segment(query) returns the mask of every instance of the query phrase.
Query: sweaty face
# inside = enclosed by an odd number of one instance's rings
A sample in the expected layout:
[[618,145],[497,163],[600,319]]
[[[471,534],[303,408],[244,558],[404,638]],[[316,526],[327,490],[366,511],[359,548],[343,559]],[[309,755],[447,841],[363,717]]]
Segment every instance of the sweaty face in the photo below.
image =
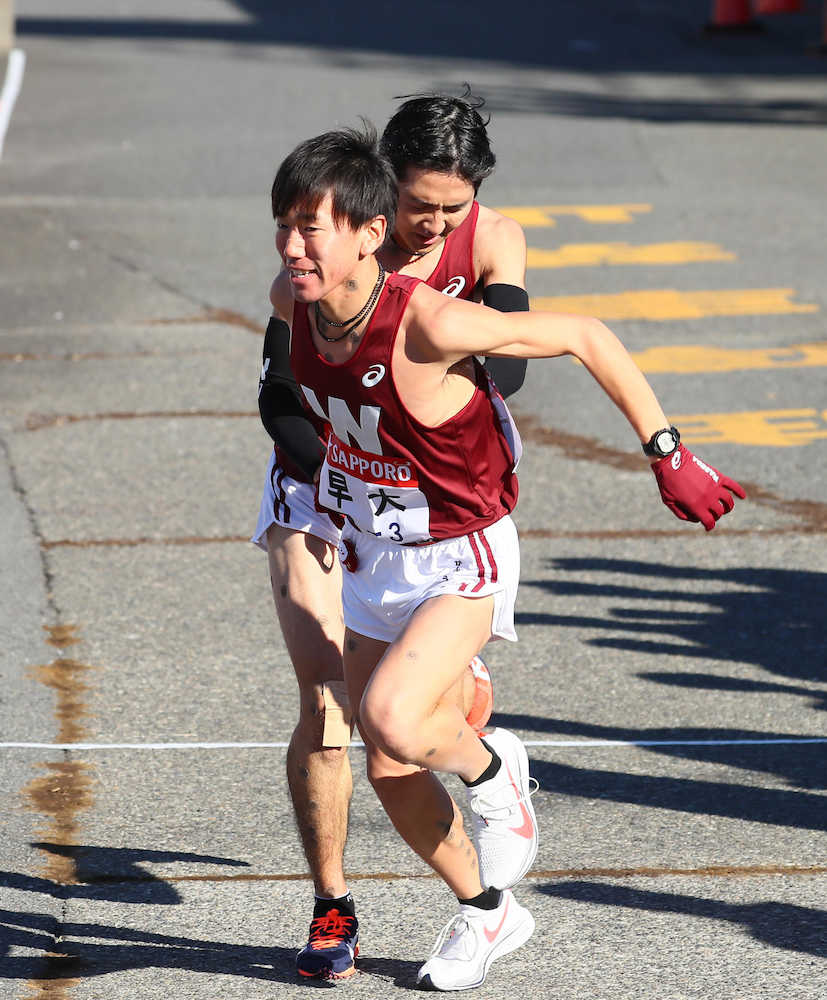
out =
[[405,249],[419,254],[430,251],[440,245],[447,235],[459,226],[469,214],[475,195],[473,185],[456,174],[409,167],[404,176],[398,183],[399,194],[394,235],[396,242]]
[[300,206],[292,208],[287,215],[276,219],[276,247],[288,274],[291,291],[295,300],[301,302],[313,302],[321,299],[345,280],[351,273],[358,262],[362,233],[349,228],[346,223],[337,224],[332,213],[332,198],[328,193],[313,213]]

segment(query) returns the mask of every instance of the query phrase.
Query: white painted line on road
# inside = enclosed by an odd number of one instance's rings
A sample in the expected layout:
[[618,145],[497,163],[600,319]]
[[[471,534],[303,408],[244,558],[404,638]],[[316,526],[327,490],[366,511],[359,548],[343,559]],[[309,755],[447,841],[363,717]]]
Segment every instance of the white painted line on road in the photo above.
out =
[[[289,742],[198,742],[178,743],[174,742],[160,743],[45,743],[23,742],[1,742],[0,749],[84,750],[188,750],[245,749],[287,749]],[[351,745],[364,746],[361,742],[354,741]]]
[[21,88],[26,58],[23,50],[13,49],[9,52],[6,74],[2,90],[0,94],[0,158],[2,158],[3,148],[5,137],[11,118],[12,112]]
[[798,738],[723,740],[656,740],[622,741],[603,740],[587,741],[522,741],[524,746],[568,748],[623,747],[645,747],[676,746],[680,747],[729,746],[801,745],[802,744],[827,744],[827,737],[823,738]]
[[[636,747],[707,747],[827,744],[827,737],[815,738],[672,740],[646,740],[632,741],[610,740],[575,741],[522,740],[525,747],[578,749]],[[138,743],[47,743],[25,742],[0,742],[0,749],[27,749],[69,751],[140,750],[214,750],[287,749],[289,742],[194,742]],[[355,747],[365,747],[363,742],[355,740],[350,744]]]

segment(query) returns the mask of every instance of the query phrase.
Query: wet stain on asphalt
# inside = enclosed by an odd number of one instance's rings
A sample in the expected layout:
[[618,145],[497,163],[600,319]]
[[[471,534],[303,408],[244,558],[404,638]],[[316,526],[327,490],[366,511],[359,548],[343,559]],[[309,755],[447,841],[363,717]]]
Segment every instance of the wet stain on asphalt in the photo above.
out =
[[[82,720],[88,717],[88,712],[85,706],[85,695],[89,688],[82,678],[91,669],[88,665],[68,657],[60,656],[48,663],[29,668],[28,673],[56,694],[55,716],[59,724],[57,743],[79,742],[87,732]],[[53,634],[48,641],[54,645],[59,643],[64,647],[80,641],[75,635],[73,628],[59,627],[50,630]]]
[[210,308],[201,313],[187,317],[165,318],[149,320],[147,325],[178,325],[193,324],[216,323],[236,326],[257,334],[263,335],[265,331],[264,327],[240,313],[232,310],[220,308]]
[[[92,805],[93,768],[80,761],[65,761],[56,763],[40,763],[36,766],[46,774],[32,780],[24,790],[30,810],[47,817],[47,826],[38,828],[35,833],[39,840],[47,844],[65,848],[76,846],[79,829],[78,814]],[[40,875],[61,886],[79,884],[75,859],[70,851],[65,854],[47,852]]]
[[47,643],[59,649],[64,649],[69,646],[81,643],[82,641],[76,634],[77,630],[77,626],[71,625],[59,625],[55,626],[45,626],[44,629],[47,633]]
[[[26,807],[45,818],[45,824],[34,831],[45,859],[40,874],[55,885],[57,898],[68,887],[79,883],[76,860],[71,849],[78,844],[79,814],[90,807],[93,801],[94,770],[90,764],[72,758],[65,752],[59,762],[39,762],[36,766],[42,773],[28,784],[23,791]],[[61,743],[77,742],[88,735],[84,720],[90,717],[84,700],[89,688],[83,679],[92,667],[75,659],[60,655],[49,663],[30,668],[30,674],[56,694],[55,717],[58,723],[57,741]],[[28,981],[26,985],[31,994],[25,1000],[67,1000],[71,989],[80,981],[70,974],[77,971],[78,958],[60,949],[61,939],[58,934],[53,948],[43,954],[43,973],[39,978]],[[48,643],[62,652],[82,641],[77,634],[77,625],[59,625],[46,628]]]
[[250,541],[248,534],[236,536],[226,536],[210,537],[192,536],[161,538],[143,537],[131,539],[105,539],[44,541],[41,546],[45,549],[64,548],[126,547],[149,545],[176,546],[237,543]]
[[48,428],[59,427],[81,422],[153,419],[172,419],[193,418],[248,419],[260,416],[254,411],[191,410],[189,411],[152,411],[140,412],[120,411],[89,414],[43,414],[33,413],[27,416],[24,427],[28,431],[37,431]]
[[26,987],[30,992],[24,996],[21,1000],[68,1000],[71,990],[79,984],[80,978],[70,978],[65,974],[75,970],[82,961],[75,956],[56,951],[45,953],[44,960],[48,963],[49,977],[37,980],[30,980],[26,983]]
[[[813,876],[827,874],[827,865],[808,866],[773,864],[772,865],[677,867],[648,867],[626,868],[597,867],[565,869],[530,870],[525,877],[539,879],[578,879],[586,877],[598,877],[620,879],[669,877],[726,878],[776,876]],[[166,883],[200,882],[207,883],[256,882],[290,882],[311,880],[311,874],[304,873],[247,873],[223,875],[209,874],[200,875],[194,874],[163,877]],[[348,881],[414,881],[440,878],[434,872],[410,873],[378,871],[377,872],[347,873]],[[97,884],[156,881],[153,875],[119,876],[96,876],[85,879],[84,884]]]
[[79,352],[75,351],[53,352],[0,352],[0,362],[11,362],[15,363],[48,361],[79,362],[97,360],[116,360],[149,358],[191,357],[196,354],[205,355],[209,353],[206,349],[198,350],[192,349],[171,351],[167,349],[146,349],[130,351],[97,351]]

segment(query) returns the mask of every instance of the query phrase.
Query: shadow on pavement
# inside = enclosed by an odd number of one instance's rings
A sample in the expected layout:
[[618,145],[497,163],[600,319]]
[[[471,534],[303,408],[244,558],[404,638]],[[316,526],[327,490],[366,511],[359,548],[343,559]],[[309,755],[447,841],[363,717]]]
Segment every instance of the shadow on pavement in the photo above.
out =
[[[817,790],[827,788],[827,775],[823,766],[825,747],[824,743],[786,745],[778,741],[824,740],[825,736],[748,730],[742,729],[735,730],[706,727],[636,728],[608,726],[519,713],[502,713],[494,711],[491,724],[536,733],[546,732],[582,740],[607,740],[638,743],[673,741],[681,743],[699,742],[707,745],[658,745],[640,747],[648,752],[682,759],[702,761],[754,772],[763,772],[781,777],[792,786]],[[722,741],[730,744],[734,741],[755,741],[763,745],[714,745]]]
[[65,845],[46,842],[38,842],[30,845],[54,857],[70,858],[74,863],[77,883],[69,884],[34,875],[0,871],[0,886],[17,890],[42,893],[63,899],[91,899],[124,903],[151,903],[155,905],[176,905],[181,899],[173,885],[162,877],[140,867],[141,862],[158,864],[179,862],[240,867],[248,867],[247,862],[186,852],[162,851],[77,845]]
[[[746,125],[751,124],[823,126],[827,123],[827,100],[759,100],[745,96],[737,100],[660,97],[637,95],[633,97],[615,94],[570,90],[552,87],[535,87],[485,84],[477,88],[489,112],[511,112],[602,119],[619,119],[652,122],[693,122]],[[436,84],[435,89],[448,91],[457,85],[449,81]]]
[[811,707],[820,710],[827,710],[827,690],[822,692],[803,686],[760,681],[751,679],[720,676],[711,673],[652,671],[639,673],[637,677],[657,683],[692,689],[749,693],[793,695],[812,699]]
[[[531,758],[531,774],[538,780],[542,793],[573,796],[596,800],[607,800],[649,808],[665,809],[695,815],[718,816],[752,822],[819,831],[827,830],[827,796],[793,790],[767,788],[728,782],[648,775],[637,775],[619,771],[583,768]],[[811,756],[811,768],[823,767],[823,747]]]
[[357,962],[357,966],[360,972],[365,975],[372,975],[392,980],[394,985],[398,988],[415,990],[421,992],[421,987],[417,985],[416,979],[418,971],[427,955],[423,955],[421,959],[417,961],[396,960],[371,957],[361,957]]
[[[296,948],[277,945],[262,947],[217,940],[148,932],[133,928],[96,923],[65,921],[46,913],[0,909],[0,979],[34,980],[41,983],[59,979],[85,979],[122,971],[149,968],[181,969],[202,973],[240,976],[249,979],[294,984],[298,982],[295,964]],[[416,976],[422,961],[405,961],[371,957],[358,959],[357,966],[361,974],[393,981],[400,988],[417,989]],[[145,898],[137,901],[131,893],[121,897],[111,893],[96,898],[124,902],[144,902],[153,906],[170,902],[164,895],[162,884],[156,880],[144,887]],[[27,876],[1,873],[0,885],[29,889]],[[275,906],[273,912],[259,915],[278,936],[280,929]],[[336,984],[315,980],[302,981],[303,987],[336,988]],[[9,955],[11,949],[36,951],[36,955]]]
[[[56,979],[88,978],[114,972],[144,968],[170,968],[280,982],[296,982],[295,949],[279,947],[254,947],[220,941],[146,932],[131,928],[97,923],[61,922],[49,914],[0,910],[0,978],[45,981]],[[46,956],[8,955],[11,948],[37,950]],[[59,944],[54,940],[59,931],[61,938]]]
[[[423,0],[415,5],[390,4],[385,0],[368,0],[360,4],[331,4],[326,0],[310,0],[300,5],[274,4],[269,0],[235,0],[234,5],[243,18],[235,20],[125,17],[99,18],[76,16],[53,17],[19,16],[16,29],[21,38],[36,35],[85,38],[119,38],[154,40],[213,41],[255,45],[270,44],[311,46],[331,49],[331,62],[359,58],[359,53],[377,53],[390,56],[458,58],[602,73],[631,72],[821,76],[824,64],[805,55],[806,46],[820,37],[818,12],[770,19],[765,32],[745,37],[708,37],[702,30],[711,13],[709,0],[677,4],[669,0],[617,4],[616,0],[558,0],[554,3],[528,2],[521,5],[518,17],[503,17],[501,4],[488,0],[460,0],[452,4]],[[679,105],[672,110],[682,119],[688,109]],[[669,113],[665,103],[659,114]]]
[[[596,629],[621,634],[583,640],[590,646],[652,654],[662,663],[670,655],[753,664],[773,673],[801,681],[827,682],[827,646],[824,628],[824,610],[827,605],[827,574],[813,571],[755,568],[706,569],[693,566],[674,566],[623,559],[565,558],[549,560],[550,571],[573,574],[577,579],[523,580],[521,587],[535,587],[552,596],[615,597],[628,602],[612,608],[605,617],[518,612],[515,619],[520,624]],[[609,574],[634,578],[645,577],[652,583],[583,582],[585,575]],[[650,607],[654,601],[697,605],[697,610]],[[699,589],[686,588],[695,581]],[[647,607],[634,604],[646,600]],[[713,589],[719,582],[724,589]]]
[[[620,559],[564,558],[549,561],[552,578],[523,581],[523,587],[536,587],[550,596],[620,600],[602,618],[573,614],[517,613],[517,623],[604,631],[612,635],[584,638],[585,644],[655,656],[660,666],[668,665],[670,656],[751,664],[798,681],[824,683],[827,679],[823,617],[827,601],[827,574],[800,570],[748,568],[704,569]],[[715,815],[747,821],[820,831],[827,829],[827,797],[813,793],[827,787],[823,744],[773,745],[772,741],[824,739],[824,733],[788,733],[705,727],[636,728],[599,725],[529,714],[494,713],[492,723],[529,732],[546,732],[584,740],[653,741],[700,741],[704,746],[649,746],[649,752],[780,776],[794,788],[766,788],[747,784],[580,768],[552,761],[532,760],[532,771],[544,792],[607,800],[698,815]],[[791,685],[661,670],[637,675],[658,683],[747,691],[769,689],[812,696],[820,708],[821,690]],[[712,741],[761,741],[762,746],[713,746]]]
[[578,881],[539,886],[537,891],[561,899],[655,912],[675,913],[680,915],[725,921],[742,927],[756,940],[776,948],[827,958],[827,936],[823,933],[827,922],[827,911],[772,901],[748,904],[731,904],[721,900],[645,890],[610,884]]
[[[43,981],[82,979],[139,968],[169,968],[296,984],[295,947],[270,946],[260,947],[214,940],[148,932],[120,925],[67,921],[47,913],[0,910],[0,978]],[[66,884],[19,872],[0,871],[0,889],[38,893],[58,899],[165,906],[185,903],[172,883],[139,867],[141,862],[157,864],[179,862],[248,867],[244,861],[185,852],[59,845],[42,842],[31,845],[54,855],[73,858],[77,863],[78,884]],[[421,962],[362,957],[357,963],[360,973],[393,981],[398,988],[418,989],[415,979]],[[281,931],[276,900],[272,910],[258,915],[258,921],[277,936]],[[324,989],[334,988],[335,984],[313,980],[302,985]],[[11,949],[32,951],[40,954],[10,956]],[[246,923],[256,922],[255,915],[245,918]]]

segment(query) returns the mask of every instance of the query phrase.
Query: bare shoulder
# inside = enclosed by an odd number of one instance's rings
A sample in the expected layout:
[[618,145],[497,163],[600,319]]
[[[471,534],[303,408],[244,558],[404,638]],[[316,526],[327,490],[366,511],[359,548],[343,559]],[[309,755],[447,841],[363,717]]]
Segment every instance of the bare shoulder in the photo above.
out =
[[524,288],[526,261],[526,240],[522,227],[513,219],[495,210],[481,205],[477,225],[474,244],[474,252],[483,284],[498,282],[514,284]]
[[425,317],[430,317],[440,314],[443,310],[446,304],[451,304],[457,300],[438,291],[423,281],[419,281],[411,291],[408,307],[406,311],[406,321],[414,320],[418,322],[423,321]]
[[446,314],[451,315],[451,306],[456,304],[458,300],[440,292],[423,282],[419,282],[411,293],[408,306],[405,313],[404,324],[409,340],[423,338],[427,340],[431,332],[438,329]]
[[410,359],[420,362],[443,362],[448,366],[472,352],[457,345],[457,336],[480,322],[478,305],[469,300],[463,300],[442,294],[424,283],[419,283],[412,292],[403,322],[407,353]]
[[270,301],[273,309],[274,315],[290,323],[293,315],[293,298],[289,288],[287,272],[283,270],[274,278],[270,288]]
[[503,242],[508,245],[515,244],[525,247],[525,236],[522,228],[516,220],[493,209],[480,205],[477,224],[476,239],[482,245],[488,247],[495,246]]

